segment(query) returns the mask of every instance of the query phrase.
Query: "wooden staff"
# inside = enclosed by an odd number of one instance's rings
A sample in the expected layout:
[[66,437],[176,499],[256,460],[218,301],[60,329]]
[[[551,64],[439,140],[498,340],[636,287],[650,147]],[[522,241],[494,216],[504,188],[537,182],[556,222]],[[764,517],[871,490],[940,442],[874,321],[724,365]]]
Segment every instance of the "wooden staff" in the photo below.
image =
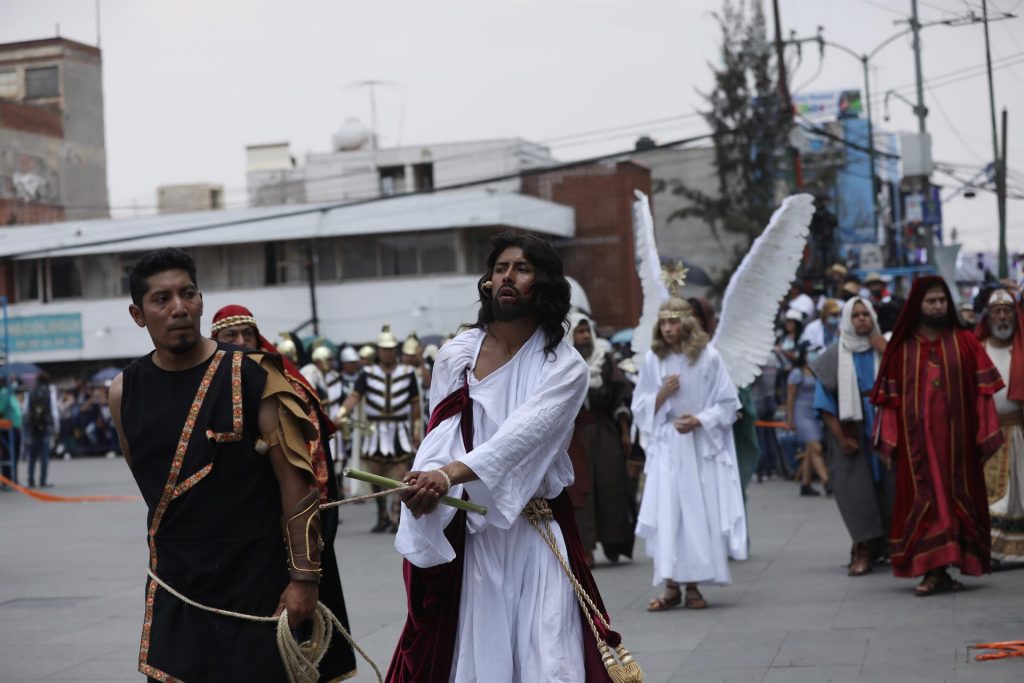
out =
[[[375,485],[391,489],[396,488],[404,488],[408,486],[402,482],[367,472],[349,468],[344,468],[343,476],[360,480]],[[487,515],[487,507],[472,502],[455,498],[445,495],[440,502],[449,506],[469,512],[473,512],[482,515]]]

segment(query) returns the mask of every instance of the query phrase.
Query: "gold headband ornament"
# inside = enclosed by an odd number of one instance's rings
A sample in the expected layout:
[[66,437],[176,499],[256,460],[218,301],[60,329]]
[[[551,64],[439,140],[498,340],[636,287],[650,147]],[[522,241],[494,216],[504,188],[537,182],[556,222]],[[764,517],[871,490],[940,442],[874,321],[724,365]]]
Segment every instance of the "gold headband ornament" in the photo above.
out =
[[216,333],[223,329],[237,325],[249,325],[258,330],[258,326],[254,317],[242,315],[229,316],[215,322],[211,326],[211,335]]
[[685,284],[688,271],[681,260],[671,264],[662,265],[662,270],[661,279],[666,286],[671,297],[682,298],[681,292]]

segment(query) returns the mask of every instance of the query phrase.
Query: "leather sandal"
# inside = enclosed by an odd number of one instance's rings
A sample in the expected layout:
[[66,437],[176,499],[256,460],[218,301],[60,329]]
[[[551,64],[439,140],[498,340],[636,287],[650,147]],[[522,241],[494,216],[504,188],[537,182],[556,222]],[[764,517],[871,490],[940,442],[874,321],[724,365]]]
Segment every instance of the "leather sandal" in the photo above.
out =
[[866,575],[873,570],[874,558],[866,544],[859,543],[854,545],[851,555],[851,560],[848,566],[848,576],[854,577]]
[[924,597],[945,592],[958,592],[964,589],[964,585],[958,581],[954,580],[944,569],[937,572],[933,571],[927,573],[922,581],[915,588],[915,596],[920,597]]
[[709,605],[700,592],[696,587],[686,588],[686,594],[684,603],[684,607],[688,609],[706,609]]
[[651,600],[647,607],[647,611],[652,612],[656,612],[665,611],[679,606],[682,602],[682,594],[679,587],[675,587],[667,586],[663,594]]

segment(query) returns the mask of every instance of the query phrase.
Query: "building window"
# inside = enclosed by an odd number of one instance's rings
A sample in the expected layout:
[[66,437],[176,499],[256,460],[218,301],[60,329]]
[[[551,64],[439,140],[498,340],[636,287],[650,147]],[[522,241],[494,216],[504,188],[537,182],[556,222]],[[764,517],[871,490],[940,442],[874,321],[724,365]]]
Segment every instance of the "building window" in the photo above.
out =
[[456,272],[455,234],[451,231],[444,231],[419,235],[418,240],[421,266],[420,272],[424,274],[449,273]]
[[405,236],[383,237],[379,239],[381,269],[381,275],[385,277],[390,276],[415,275],[418,271],[418,260],[416,236],[412,235]]
[[229,288],[253,288],[261,286],[264,282],[266,268],[263,261],[265,257],[264,245],[259,243],[251,244],[237,244],[227,246],[229,257],[227,258],[228,272],[227,284]]
[[493,247],[490,240],[492,235],[497,234],[499,230],[479,230],[467,234],[467,267],[470,273],[481,272],[486,268],[487,259]]
[[405,191],[405,171],[404,166],[379,167],[380,187],[380,194],[383,196],[390,196]]
[[278,263],[278,243],[272,242],[266,242],[264,245],[264,284],[269,285],[277,284],[281,281]]
[[353,237],[342,240],[342,278],[349,279],[371,278],[378,276],[378,265],[377,244],[375,239],[368,237]]
[[21,301],[40,300],[40,284],[39,260],[30,260],[28,261],[17,261],[15,265],[15,274],[16,300]]
[[20,99],[20,92],[18,74],[15,69],[0,69],[0,98],[7,99]]
[[134,263],[144,252],[136,252],[132,253],[122,254],[119,257],[119,263],[121,276],[120,281],[121,285],[120,290],[121,295],[130,295],[130,280],[129,273]]
[[26,99],[55,97],[60,95],[58,66],[25,69],[25,87]]
[[82,280],[79,261],[72,257],[62,257],[50,259],[50,293],[52,299],[75,298],[82,298]]
[[433,163],[422,163],[413,165],[413,169],[414,191],[429,191],[433,190],[434,186]]
[[98,254],[79,257],[80,269],[82,276],[82,297],[89,299],[99,299],[117,296],[119,283],[118,278],[118,271],[119,259],[117,254]]
[[326,281],[330,282],[339,280],[339,273],[335,239],[322,239],[315,242],[315,247],[317,263],[317,277],[319,281]]

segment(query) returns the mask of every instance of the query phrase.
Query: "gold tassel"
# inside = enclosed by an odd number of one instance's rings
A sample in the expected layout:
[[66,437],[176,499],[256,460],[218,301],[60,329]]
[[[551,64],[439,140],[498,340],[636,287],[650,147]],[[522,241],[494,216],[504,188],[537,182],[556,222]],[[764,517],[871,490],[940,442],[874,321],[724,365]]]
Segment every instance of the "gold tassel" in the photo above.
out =
[[644,674],[639,665],[625,647],[621,645],[616,649],[617,661],[607,646],[602,643],[600,647],[603,661],[610,679],[614,683],[644,683],[645,679]]
[[624,646],[620,644],[617,649],[617,653],[622,671],[622,676],[619,678],[617,683],[644,683],[645,677],[643,672],[639,665],[628,650]]

